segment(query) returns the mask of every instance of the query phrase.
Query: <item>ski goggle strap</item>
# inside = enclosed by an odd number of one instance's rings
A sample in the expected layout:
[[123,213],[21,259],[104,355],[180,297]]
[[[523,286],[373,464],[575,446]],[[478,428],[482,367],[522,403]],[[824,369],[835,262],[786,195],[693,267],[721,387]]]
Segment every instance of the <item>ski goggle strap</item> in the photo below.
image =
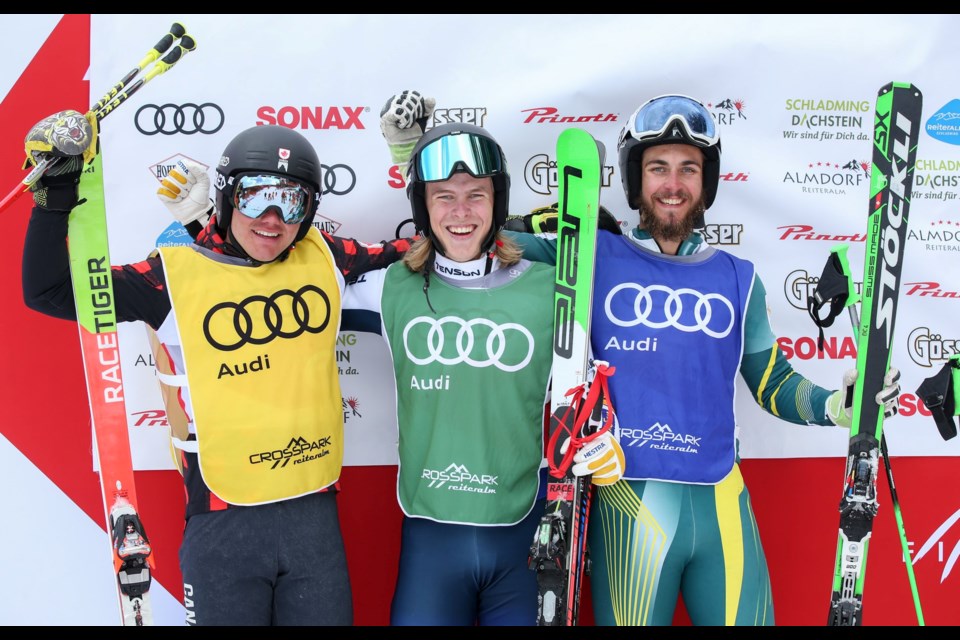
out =
[[233,201],[234,208],[249,218],[255,219],[269,211],[276,211],[286,224],[297,224],[303,221],[307,214],[314,196],[314,188],[293,179],[274,175],[248,174],[236,177]]
[[[717,143],[719,136],[714,118],[700,102],[690,97],[679,95],[667,95],[652,99],[639,108],[629,122],[629,132],[636,141],[670,137],[668,130],[676,123],[682,126],[687,137],[706,146],[712,146]],[[676,131],[673,135],[679,135]]]
[[474,177],[490,177],[503,172],[502,159],[498,145],[491,139],[469,133],[459,133],[442,137],[428,144],[419,152],[415,164],[418,179],[425,182],[441,181],[449,179],[456,171],[466,171]]

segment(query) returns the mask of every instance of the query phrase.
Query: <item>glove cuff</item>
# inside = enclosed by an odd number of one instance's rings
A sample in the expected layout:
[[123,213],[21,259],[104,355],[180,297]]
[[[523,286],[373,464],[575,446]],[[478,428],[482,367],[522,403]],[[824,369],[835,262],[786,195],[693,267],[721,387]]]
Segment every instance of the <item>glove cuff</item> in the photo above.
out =
[[179,221],[184,225],[193,222],[198,221],[205,226],[215,209],[215,206],[212,200],[208,200],[207,206],[198,208],[186,215]]
[[391,159],[394,164],[399,165],[403,168],[407,166],[410,160],[412,153],[417,141],[406,142],[408,143],[387,144],[391,155]]
[[825,405],[826,417],[830,419],[833,424],[840,427],[849,428],[852,423],[852,416],[848,414],[844,406],[844,394],[843,390],[837,390],[828,397]]
[[55,176],[43,176],[34,187],[33,196],[35,204],[40,207],[54,211],[71,211],[77,204],[79,200],[79,185],[81,172],[77,171]]

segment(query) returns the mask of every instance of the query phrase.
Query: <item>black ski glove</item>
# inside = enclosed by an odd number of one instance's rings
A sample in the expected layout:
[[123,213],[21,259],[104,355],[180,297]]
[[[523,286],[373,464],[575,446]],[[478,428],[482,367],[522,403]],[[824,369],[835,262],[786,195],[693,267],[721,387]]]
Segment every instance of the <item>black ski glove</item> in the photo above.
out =
[[[510,216],[504,225],[504,229],[518,232],[535,233],[557,233],[558,203],[548,206],[535,209],[525,216]],[[601,204],[599,211],[598,227],[621,236],[622,231],[616,218]]]
[[46,117],[32,127],[25,138],[26,159],[24,169],[50,159],[54,160],[39,180],[30,187],[36,204],[41,207],[56,211],[71,211],[79,202],[78,184],[85,163],[93,160],[97,151],[98,140],[96,119],[71,110],[67,110]]

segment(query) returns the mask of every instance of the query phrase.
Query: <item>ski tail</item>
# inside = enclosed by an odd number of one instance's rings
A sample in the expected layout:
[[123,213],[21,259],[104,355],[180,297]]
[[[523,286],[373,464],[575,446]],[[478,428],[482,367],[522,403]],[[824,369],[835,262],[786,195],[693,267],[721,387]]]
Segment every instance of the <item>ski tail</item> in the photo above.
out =
[[876,102],[863,288],[857,339],[857,361],[858,377],[854,387],[852,422],[842,498],[840,504],[841,517],[828,622],[830,626],[856,626],[862,624],[862,600],[867,558],[874,519],[878,508],[876,485],[879,469],[880,446],[884,413],[874,396],[883,388],[883,380],[889,367],[908,222],[921,119],[922,95],[915,86],[905,83],[889,83],[880,89]]
[[[551,468],[547,489],[547,505],[530,549],[530,569],[537,571],[538,591],[537,625],[542,626],[572,626],[578,624],[581,584],[589,566],[586,539],[592,493],[589,477],[575,477],[570,470],[571,459],[577,447],[597,429],[609,426],[602,408],[609,405],[603,375],[589,361],[589,339],[600,188],[600,174],[605,152],[603,145],[584,130],[574,128],[563,131],[556,142],[559,186],[551,417],[546,454]],[[569,445],[563,453],[560,448],[568,437]]]

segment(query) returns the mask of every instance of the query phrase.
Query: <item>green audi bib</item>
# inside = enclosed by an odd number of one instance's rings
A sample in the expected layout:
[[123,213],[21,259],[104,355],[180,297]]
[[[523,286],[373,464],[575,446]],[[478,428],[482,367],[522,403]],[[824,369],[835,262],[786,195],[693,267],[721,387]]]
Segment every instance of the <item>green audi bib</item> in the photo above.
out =
[[424,278],[398,263],[388,269],[383,289],[382,317],[393,358],[397,387],[399,438],[398,496],[405,515],[450,523],[478,525],[512,525],[525,518],[537,497],[543,449],[543,419],[552,355],[554,268],[525,262],[519,266],[503,269],[470,284],[485,288],[456,287],[435,276],[429,282],[429,307],[423,291]]

